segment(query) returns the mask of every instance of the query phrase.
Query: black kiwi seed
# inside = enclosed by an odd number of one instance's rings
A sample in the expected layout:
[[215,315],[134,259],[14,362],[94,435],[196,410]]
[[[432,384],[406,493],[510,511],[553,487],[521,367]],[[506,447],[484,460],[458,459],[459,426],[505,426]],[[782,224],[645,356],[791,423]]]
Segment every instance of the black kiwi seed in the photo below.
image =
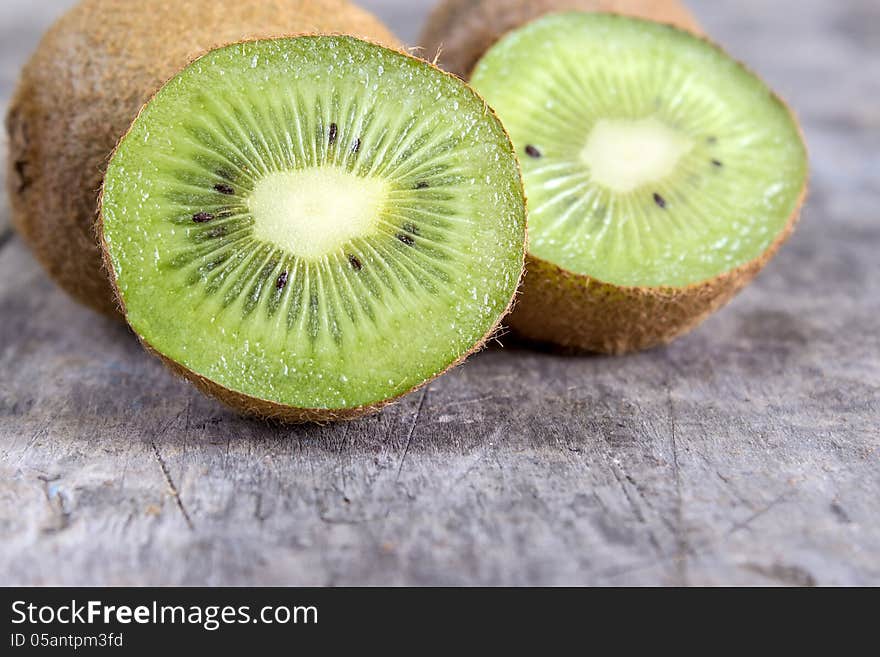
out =
[[283,271],[278,277],[276,281],[276,289],[281,290],[285,288],[288,282],[289,275],[287,271]]
[[351,149],[352,153],[356,154],[359,153],[361,146],[361,139],[357,138],[354,142]]
[[526,154],[531,157],[536,159],[542,157],[542,153],[539,149],[532,145],[527,145],[525,149]]
[[396,237],[399,241],[408,246],[413,246],[415,242],[412,236],[408,234],[404,233],[398,233]]
[[363,265],[359,259],[353,254],[348,254],[348,260],[351,266],[357,271],[362,270]]
[[338,127],[336,123],[331,123],[329,129],[329,144],[333,146],[336,142],[338,133]]
[[215,191],[225,195],[234,195],[235,191],[232,187],[223,183],[219,183],[214,186]]
[[199,212],[194,214],[192,218],[195,223],[206,223],[211,221],[215,219],[215,215],[211,213],[205,212]]
[[413,235],[419,236],[419,231],[417,226],[410,222],[406,222],[402,227],[404,231]]
[[653,196],[654,201],[659,208],[665,209],[667,205],[665,198],[658,193],[654,193]]
[[418,182],[415,188],[420,190],[429,188],[429,183],[425,181],[421,181],[419,182]]
[[710,162],[716,167],[722,167],[723,165],[724,164],[720,161],[716,159],[714,159]]

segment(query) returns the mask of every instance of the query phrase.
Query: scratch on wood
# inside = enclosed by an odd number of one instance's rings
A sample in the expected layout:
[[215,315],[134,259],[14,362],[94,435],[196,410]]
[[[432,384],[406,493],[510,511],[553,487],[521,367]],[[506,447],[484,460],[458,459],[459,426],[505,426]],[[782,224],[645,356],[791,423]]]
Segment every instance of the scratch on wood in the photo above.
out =
[[496,400],[510,401],[511,397],[504,395],[490,395],[486,396],[482,396],[477,398],[469,399],[454,400],[442,405],[439,409],[435,409],[435,411],[441,411],[460,406],[481,403]]
[[32,448],[40,437],[46,435],[48,428],[56,417],[54,415],[36,431],[32,435],[19,456],[16,463],[20,464],[27,454]]
[[688,585],[688,554],[692,551],[687,535],[687,530],[684,523],[684,503],[682,493],[680,467],[679,468],[676,428],[675,409],[671,389],[667,384],[667,398],[670,428],[670,436],[672,455],[672,461],[675,484],[676,507],[675,512],[675,536],[677,556],[676,563],[681,585]]
[[[169,469],[161,454],[155,439],[151,439],[150,444],[157,462],[162,472],[169,490],[174,498],[177,506],[181,513],[189,529],[194,530],[195,526],[184,504],[177,487],[172,477]],[[178,421],[185,411],[185,410],[180,413],[165,427],[161,433],[164,433]]]
[[725,485],[725,486],[738,501],[740,503],[747,506],[749,505],[749,501],[740,493],[729,478],[721,473],[718,469],[713,470],[717,476]]
[[640,508],[627,488],[624,479],[630,483],[636,491],[640,498],[645,499],[642,495],[634,481],[627,473],[612,462],[610,465],[610,469],[637,521],[647,527],[648,537],[649,541],[657,554],[662,554],[662,548],[657,537]]
[[408,455],[414,432],[422,411],[430,386],[430,384],[424,387],[420,397],[416,413],[412,423],[410,425],[404,450],[396,475],[395,482],[399,481],[406,459]]
[[756,520],[786,500],[793,492],[789,490],[782,493],[768,503],[757,510],[744,520],[736,523],[725,533],[725,536],[729,536],[743,529],[747,529]]
[[168,468],[161,454],[155,441],[150,441],[155,457],[161,469],[169,489],[175,500],[176,504],[180,511],[189,529],[194,530],[195,528],[188,512],[184,505],[178,490],[175,484]]
[[[645,495],[642,488],[630,474],[621,468],[621,471],[627,481],[632,487],[644,505],[652,512],[657,514],[657,510],[652,503],[649,496]],[[641,517],[642,521],[648,526],[648,536],[650,542],[658,554],[662,554],[663,550],[655,532],[647,522],[645,515],[642,512]],[[630,503],[634,508],[634,500],[631,499],[624,484],[620,482],[622,488]],[[669,521],[660,513],[660,520],[665,526],[669,527]]]
[[346,493],[347,485],[347,466],[343,463],[343,459],[347,459],[350,466],[352,457],[350,450],[346,450],[350,425],[346,424],[343,429],[337,450],[337,467],[339,468],[341,481],[341,493],[344,499],[348,501]]
[[[503,427],[496,427],[492,434],[488,437],[483,448],[479,452],[471,461],[460,475],[457,476],[446,490],[452,490],[468,477],[489,455],[495,453],[495,442],[502,435]],[[496,458],[499,469],[503,472],[503,468]]]
[[619,472],[617,467],[612,463],[610,469],[618,484],[628,504],[632,510],[635,517],[640,523],[645,523],[646,519],[628,491]]

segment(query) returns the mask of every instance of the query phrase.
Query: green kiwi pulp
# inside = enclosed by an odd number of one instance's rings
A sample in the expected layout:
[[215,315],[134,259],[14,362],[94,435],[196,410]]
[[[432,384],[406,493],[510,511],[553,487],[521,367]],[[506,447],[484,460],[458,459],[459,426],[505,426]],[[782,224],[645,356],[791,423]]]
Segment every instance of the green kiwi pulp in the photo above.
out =
[[807,174],[807,157],[797,124],[784,104],[755,76],[706,41],[667,25],[613,15],[571,12],[549,15],[509,34],[485,54],[473,74],[472,84],[498,113],[520,153],[529,204],[530,254],[572,272],[622,287],[681,287],[717,277],[761,256],[785,229],[800,200]]
[[513,147],[502,126],[477,95],[461,81],[407,55],[346,36],[309,36],[246,42],[214,50],[186,67],[147,104],[114,154],[106,174],[101,204],[104,247],[130,325],[149,346],[199,379],[242,396],[288,407],[310,409],[351,409],[381,404],[436,376],[474,350],[493,331],[511,301],[521,276],[525,246],[525,213],[522,183]]

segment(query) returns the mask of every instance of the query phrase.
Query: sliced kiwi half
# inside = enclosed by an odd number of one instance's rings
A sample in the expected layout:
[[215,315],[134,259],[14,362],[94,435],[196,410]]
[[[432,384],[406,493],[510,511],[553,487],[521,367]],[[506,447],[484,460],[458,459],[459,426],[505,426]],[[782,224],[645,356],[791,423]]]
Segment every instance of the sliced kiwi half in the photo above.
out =
[[102,191],[101,226],[105,256],[127,319],[142,341],[177,371],[242,412],[291,421],[349,418],[379,407],[435,377],[473,352],[492,334],[510,304],[522,274],[525,246],[525,205],[517,158],[506,132],[482,99],[460,80],[414,57],[348,36],[305,36],[244,42],[212,50],[179,73],[145,106],[111,159]]
[[524,290],[510,324],[527,337],[593,351],[622,352],[653,346],[687,331],[725,302],[757,273],[792,229],[807,186],[807,157],[798,124],[785,104],[754,75],[707,41],[671,26],[617,15],[570,12],[546,16],[506,35],[478,64],[471,82],[499,114],[521,155],[530,215],[530,255]]

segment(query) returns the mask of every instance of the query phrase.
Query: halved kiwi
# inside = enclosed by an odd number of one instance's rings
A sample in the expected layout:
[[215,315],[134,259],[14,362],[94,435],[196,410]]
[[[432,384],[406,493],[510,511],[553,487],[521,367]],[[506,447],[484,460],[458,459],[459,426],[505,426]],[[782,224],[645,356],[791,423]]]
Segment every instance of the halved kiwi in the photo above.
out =
[[668,23],[699,33],[701,29],[695,18],[679,0],[441,0],[433,10],[423,30],[420,43],[423,48],[422,55],[431,61],[435,59],[440,67],[467,80],[478,61],[489,48],[508,32],[549,13],[566,11],[611,12]]
[[618,353],[649,347],[669,340],[691,328],[732,297],[765,264],[792,229],[804,196],[807,180],[807,156],[797,122],[785,104],[756,77],[709,42],[674,27],[615,15],[574,12],[546,16],[506,36],[485,55],[474,72],[472,83],[500,115],[522,157],[530,214],[530,252],[523,294],[511,318],[511,326],[529,338],[587,350]]
[[307,36],[244,42],[217,49],[196,60],[165,85],[141,112],[110,161],[103,186],[101,224],[106,260],[130,325],[145,343],[177,371],[242,412],[292,421],[349,418],[380,406],[432,379],[479,347],[495,329],[519,285],[525,250],[525,202],[517,159],[506,132],[482,99],[460,80],[414,57],[347,36]]

